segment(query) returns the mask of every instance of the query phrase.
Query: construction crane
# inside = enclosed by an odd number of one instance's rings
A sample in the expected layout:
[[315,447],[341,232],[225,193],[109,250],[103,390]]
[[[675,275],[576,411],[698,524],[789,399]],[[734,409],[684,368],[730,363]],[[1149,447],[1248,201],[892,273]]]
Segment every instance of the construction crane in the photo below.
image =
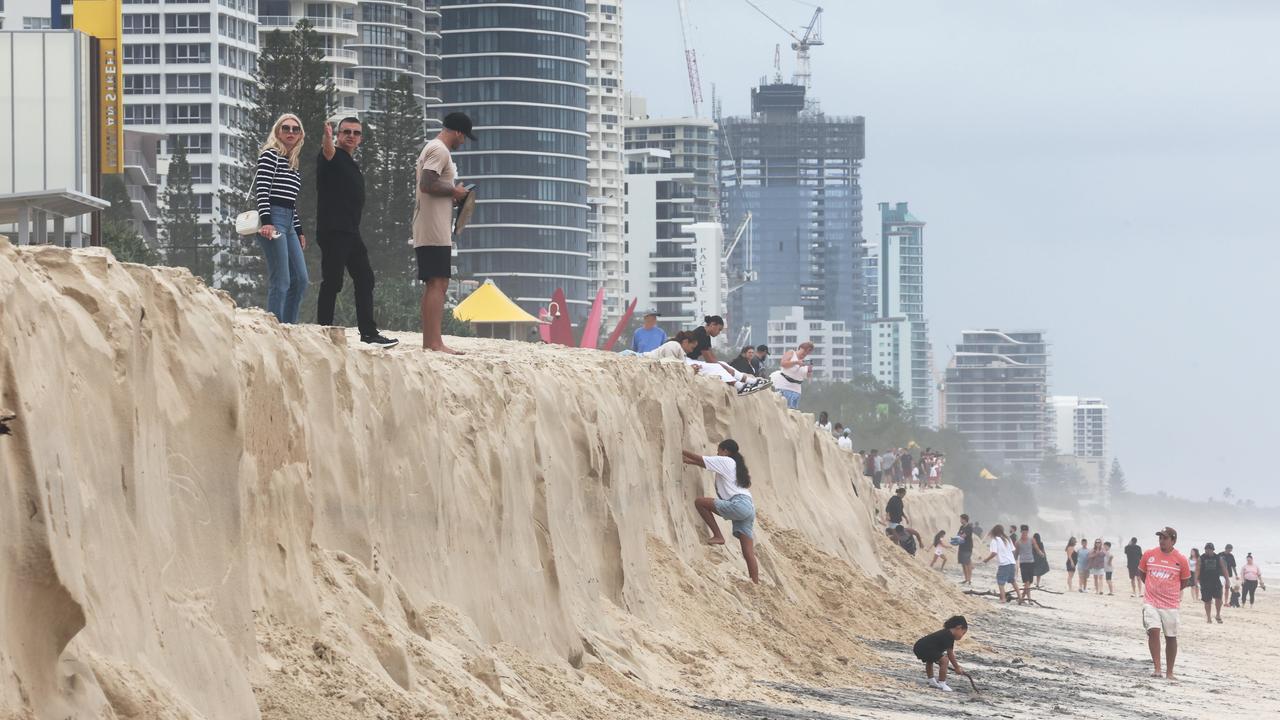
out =
[[792,49],[796,51],[796,65],[792,80],[794,84],[801,85],[809,89],[811,81],[810,58],[810,47],[824,45],[821,35],[821,16],[824,8],[816,6],[812,17],[808,25],[804,28],[803,35],[799,35],[783,25],[767,13],[753,0],[745,0],[749,5],[793,39]]
[[729,285],[725,295],[733,293],[748,283],[756,280],[759,274],[752,268],[753,247],[753,212],[747,211],[738,226],[732,239],[724,251],[722,259],[727,277],[730,261],[740,241],[746,236],[744,269],[740,272],[729,278]]
[[690,45],[689,38],[690,34],[687,4],[686,0],[676,0],[680,17],[680,25],[686,61],[694,117],[700,117],[700,108],[703,98],[695,48]]

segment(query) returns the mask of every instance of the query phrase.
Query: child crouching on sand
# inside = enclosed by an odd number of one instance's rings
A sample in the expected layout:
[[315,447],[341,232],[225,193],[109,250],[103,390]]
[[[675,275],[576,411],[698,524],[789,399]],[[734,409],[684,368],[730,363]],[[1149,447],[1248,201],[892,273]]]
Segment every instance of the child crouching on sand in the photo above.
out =
[[[920,638],[913,646],[913,651],[917,658],[924,662],[929,685],[945,692],[954,691],[947,685],[948,663],[958,674],[966,674],[959,666],[954,653],[954,644],[967,633],[967,620],[962,616],[957,615],[946,620],[943,629]],[[939,665],[938,680],[934,679],[934,663]]]
[[740,453],[738,444],[733,439],[725,439],[718,446],[716,456],[704,456],[688,451],[682,451],[684,464],[700,466],[715,473],[716,497],[700,497],[695,500],[695,508],[710,529],[712,534],[707,544],[722,545],[726,542],[713,515],[718,515],[732,521],[732,534],[738,538],[751,580],[758,584],[758,569],[754,551],[753,530],[755,510],[750,490],[751,480],[745,461]]

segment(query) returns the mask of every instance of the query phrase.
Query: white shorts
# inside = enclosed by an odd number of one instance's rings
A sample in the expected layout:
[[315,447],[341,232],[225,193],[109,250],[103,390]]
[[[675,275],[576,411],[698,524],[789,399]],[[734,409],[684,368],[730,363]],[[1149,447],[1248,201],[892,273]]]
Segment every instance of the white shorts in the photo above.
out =
[[1164,636],[1168,638],[1177,638],[1179,623],[1179,611],[1175,609],[1158,609],[1151,605],[1144,603],[1142,614],[1144,630],[1148,631],[1159,628],[1163,631]]

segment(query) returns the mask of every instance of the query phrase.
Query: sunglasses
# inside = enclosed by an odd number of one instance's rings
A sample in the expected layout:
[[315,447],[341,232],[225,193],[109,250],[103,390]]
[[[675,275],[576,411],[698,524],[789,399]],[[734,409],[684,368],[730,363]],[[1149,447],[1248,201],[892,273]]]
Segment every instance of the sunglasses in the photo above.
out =
[[302,132],[302,128],[300,126],[290,125],[282,125],[279,130],[284,133],[298,133]]
[[358,137],[362,136],[362,130],[345,129],[339,130],[339,134],[353,136]]

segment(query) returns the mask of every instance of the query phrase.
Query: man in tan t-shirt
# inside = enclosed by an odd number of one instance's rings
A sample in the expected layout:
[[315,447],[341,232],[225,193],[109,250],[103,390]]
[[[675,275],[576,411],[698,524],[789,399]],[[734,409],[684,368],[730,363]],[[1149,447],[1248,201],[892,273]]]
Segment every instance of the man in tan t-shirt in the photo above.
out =
[[418,268],[418,278],[426,283],[421,304],[424,349],[454,354],[463,354],[446,346],[442,339],[442,317],[445,298],[451,275],[452,249],[452,214],[454,205],[467,196],[467,190],[456,184],[457,169],[451,158],[451,151],[457,149],[468,139],[474,140],[470,117],[455,111],[443,118],[443,128],[436,137],[427,143],[417,161],[417,203],[413,223],[413,241]]

